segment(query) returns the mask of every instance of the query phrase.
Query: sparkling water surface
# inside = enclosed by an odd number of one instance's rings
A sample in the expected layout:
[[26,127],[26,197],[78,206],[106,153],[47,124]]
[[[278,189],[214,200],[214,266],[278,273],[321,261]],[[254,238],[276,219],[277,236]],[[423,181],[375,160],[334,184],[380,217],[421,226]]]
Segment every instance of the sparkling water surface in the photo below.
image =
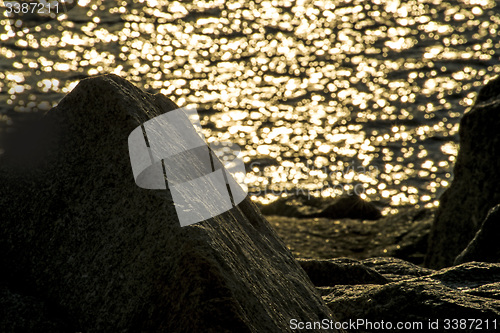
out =
[[165,94],[181,106],[193,106],[199,110],[206,137],[211,141],[230,141],[239,144],[248,170],[247,180],[253,199],[267,203],[282,195],[305,192],[315,196],[333,197],[354,192],[370,200],[377,200],[385,204],[385,213],[406,205],[435,206],[440,193],[450,184],[458,146],[458,122],[472,102],[480,86],[500,73],[500,7],[492,0],[435,1],[427,0],[401,1],[129,1],[65,1],[56,19],[38,18],[34,14],[8,19],[4,5],[0,0],[0,130],[10,129],[26,112],[40,112],[50,109],[84,77],[106,73],[116,73],[146,90]]

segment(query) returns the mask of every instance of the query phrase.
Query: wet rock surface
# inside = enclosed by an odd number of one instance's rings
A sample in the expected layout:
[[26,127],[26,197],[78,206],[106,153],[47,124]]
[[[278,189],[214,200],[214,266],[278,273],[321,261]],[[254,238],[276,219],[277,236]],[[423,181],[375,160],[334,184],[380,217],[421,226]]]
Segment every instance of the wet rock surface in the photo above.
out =
[[376,257],[362,260],[361,263],[365,266],[375,270],[376,271],[381,274],[390,281],[398,281],[404,279],[409,279],[413,278],[420,277],[432,274],[434,271],[430,269],[421,267],[406,261],[399,259],[391,257]]
[[[39,323],[46,322],[47,331],[63,330],[67,327],[83,332],[290,332],[289,320],[314,321],[333,318],[309,279],[255,205],[247,200],[226,213],[200,223],[180,228],[171,197],[167,191],[144,190],[136,186],[130,165],[127,142],[128,134],[144,121],[175,108],[175,104],[163,96],[145,93],[114,74],[84,80],[53,109],[32,128],[39,131],[20,132],[11,149],[7,148],[0,164],[0,222],[0,247],[2,254],[0,265],[7,288],[2,293],[0,300],[6,317],[0,318],[0,327],[9,332],[22,323],[18,313],[32,309],[40,314]],[[53,320],[49,310],[52,306],[63,311],[68,322]],[[29,289],[29,296],[19,296],[9,288],[25,291]]]
[[[498,264],[472,262],[437,271],[419,267],[398,259],[381,257],[358,261],[337,259],[336,265],[346,265],[344,279],[349,280],[350,273],[349,268],[356,264],[375,271],[389,281],[376,284],[371,279],[366,283],[337,283],[342,281],[341,270],[337,269],[337,275],[331,286],[318,285],[318,289],[329,306],[337,315],[340,322],[356,321],[360,319],[372,322],[390,322],[394,325],[399,322],[420,322],[423,328],[414,327],[413,331],[428,329],[428,322],[439,320],[439,332],[453,331],[445,329],[445,319],[462,319],[467,318],[481,320],[475,323],[485,331],[485,320],[489,320],[489,328],[493,330],[493,322],[500,314],[500,305],[498,289],[500,278]],[[374,332],[366,326],[360,326],[351,332]],[[475,332],[475,326],[469,326],[470,322],[460,332]]]
[[460,123],[460,148],[454,169],[454,179],[451,185],[442,195],[429,241],[429,247],[426,258],[426,266],[433,268],[440,268],[453,265],[455,257],[461,253],[466,245],[472,240],[479,229],[489,210],[500,202],[500,191],[498,191],[500,163],[500,139],[499,135],[500,121],[500,77],[497,77],[481,89],[474,105],[469,112],[464,115]]

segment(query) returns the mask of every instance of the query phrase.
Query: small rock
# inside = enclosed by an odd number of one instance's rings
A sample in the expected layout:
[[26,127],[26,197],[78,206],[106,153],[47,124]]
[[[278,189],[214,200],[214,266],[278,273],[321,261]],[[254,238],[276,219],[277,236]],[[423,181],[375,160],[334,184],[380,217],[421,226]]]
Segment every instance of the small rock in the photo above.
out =
[[376,220],[382,217],[381,212],[374,204],[366,201],[355,195],[351,195],[340,198],[320,212],[302,216],[307,218],[316,217],[323,217],[333,219],[347,218],[369,220]]

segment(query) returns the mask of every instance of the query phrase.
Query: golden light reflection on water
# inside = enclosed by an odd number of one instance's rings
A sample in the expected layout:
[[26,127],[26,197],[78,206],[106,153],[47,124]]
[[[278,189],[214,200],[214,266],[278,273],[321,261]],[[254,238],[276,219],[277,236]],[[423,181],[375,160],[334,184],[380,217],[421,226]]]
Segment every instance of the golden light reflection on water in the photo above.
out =
[[62,19],[19,28],[8,26],[5,17],[0,19],[5,30],[0,33],[0,122],[8,127],[19,113],[49,109],[82,78],[102,73],[115,73],[135,82],[144,89],[168,95],[180,105],[196,106],[202,115],[202,124],[210,141],[231,141],[240,145],[249,170],[247,179],[256,200],[272,201],[286,189],[293,193],[299,188],[317,195],[330,196],[356,191],[373,200],[382,200],[392,207],[404,205],[435,205],[438,194],[451,182],[451,170],[457,151],[458,122],[466,108],[470,106],[480,85],[500,72],[499,60],[500,40],[498,36],[500,11],[494,0],[464,0],[457,2],[415,1],[196,1],[188,2],[153,0],[149,1],[82,1]]

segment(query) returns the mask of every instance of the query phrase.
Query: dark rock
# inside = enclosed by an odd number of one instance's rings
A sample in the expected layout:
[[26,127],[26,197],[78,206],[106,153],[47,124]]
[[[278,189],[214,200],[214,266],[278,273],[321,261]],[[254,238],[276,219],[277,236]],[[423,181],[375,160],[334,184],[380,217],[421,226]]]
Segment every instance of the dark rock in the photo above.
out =
[[492,80],[487,83],[479,92],[476,99],[476,104],[480,103],[487,102],[491,99],[498,99],[498,98],[500,94],[500,76]]
[[[371,267],[386,276],[395,276],[400,275],[401,279],[397,279],[392,282],[381,285],[372,284],[344,285],[337,285],[329,288],[321,287],[320,291],[324,294],[323,298],[338,317],[339,322],[365,320],[364,325],[357,326],[353,331],[358,332],[372,332],[376,330],[369,327],[367,322],[376,323],[384,322],[393,324],[392,330],[385,326],[387,331],[397,331],[395,325],[399,322],[418,322],[424,326],[407,328],[407,331],[429,330],[428,322],[440,319],[438,331],[447,331],[444,326],[444,319],[483,319],[479,327],[485,330],[485,319],[489,320],[489,329],[494,329],[492,321],[500,316],[500,302],[498,298],[498,287],[500,280],[500,265],[483,263],[469,263],[435,272],[428,269],[420,271],[408,263],[394,261],[387,258],[373,258],[372,262],[383,261]],[[468,326],[460,332],[474,332],[474,327]],[[362,262],[366,265],[370,262],[366,260]],[[325,295],[326,290],[329,294]],[[414,277],[423,274],[419,277]]]
[[359,259],[382,256],[391,256],[400,258],[416,264],[422,264],[427,247],[427,241],[434,215],[435,209],[406,209],[397,214],[389,216],[373,221],[365,220],[361,221],[348,219],[334,220],[323,218],[299,218],[275,216],[268,216],[267,218],[296,257],[302,258],[327,259],[341,257],[347,257]]
[[308,218],[323,217],[333,219],[349,218],[354,219],[371,220],[375,220],[382,217],[380,209],[374,203],[366,201],[355,195],[342,197],[334,200],[332,204],[332,199],[323,198],[319,198],[303,195],[293,195],[288,197],[282,197],[271,203],[260,207],[261,211],[264,215],[274,215],[291,217]]
[[474,288],[488,283],[499,282],[500,280],[500,265],[496,264],[483,263],[479,262],[471,262],[448,268],[441,269],[441,270],[427,276],[428,277],[439,281],[448,287],[457,288]]
[[348,218],[355,219],[376,220],[382,217],[381,212],[374,204],[366,201],[355,195],[351,195],[349,196],[341,197],[334,203],[330,205],[320,212],[304,216],[309,218],[314,217],[324,217],[332,219]]
[[316,286],[328,286],[354,284],[384,284],[388,282],[388,280],[376,271],[364,265],[356,260],[345,258],[340,258],[336,259],[324,260],[302,259],[298,259],[299,263],[311,280]]
[[[338,286],[336,292],[324,297],[325,301],[336,314],[341,322],[345,321],[363,319],[370,322],[392,322],[392,329],[396,329],[396,323],[401,322],[413,323],[418,322],[423,326],[408,327],[407,331],[414,331],[425,330],[429,321],[440,320],[439,331],[444,332],[444,319],[467,318],[490,320],[490,330],[492,325],[491,321],[500,315],[500,301],[474,296],[464,292],[449,288],[436,281],[423,279],[421,280],[405,280],[384,285],[352,286]],[[354,332],[371,332],[375,331],[365,326],[359,326]],[[460,332],[475,332],[475,329],[465,329]]]
[[[15,150],[7,149],[0,162],[0,249],[2,253],[0,267],[7,284],[32,291],[31,295],[45,304],[55,304],[72,318],[75,330],[89,332],[290,332],[289,320],[314,321],[333,318],[305,273],[256,207],[247,199],[231,210],[203,222],[180,228],[169,191],[141,189],[135,184],[128,154],[127,138],[130,132],[144,121],[178,107],[162,95],[153,95],[143,92],[125,80],[113,75],[105,75],[84,80],[53,109],[40,120],[37,133],[20,133],[19,138],[28,138],[23,142],[11,141]],[[2,311],[16,310],[15,304]],[[34,300],[32,305],[35,309],[39,306]]]
[[465,289],[464,292],[473,295],[486,298],[490,298],[500,300],[500,282],[496,282],[494,283],[482,285],[478,287],[469,289]]
[[440,204],[432,229],[426,258],[425,265],[432,268],[439,268],[452,265],[456,256],[460,254],[466,244],[470,242],[479,229],[489,210],[500,202],[500,191],[498,191],[500,163],[500,138],[498,129],[500,128],[500,76],[481,89],[475,104],[469,112],[464,115],[460,123],[460,148],[454,169],[454,179],[451,185],[444,193],[440,199]]
[[455,265],[461,263],[473,261],[494,262],[500,262],[500,243],[497,238],[500,234],[500,204],[490,210],[486,218],[483,222],[480,228],[472,240],[463,251],[455,260]]
[[55,306],[47,304],[43,301],[32,296],[19,294],[3,286],[0,290],[0,332],[49,332],[54,333],[61,332],[74,332],[76,331],[66,316]]

